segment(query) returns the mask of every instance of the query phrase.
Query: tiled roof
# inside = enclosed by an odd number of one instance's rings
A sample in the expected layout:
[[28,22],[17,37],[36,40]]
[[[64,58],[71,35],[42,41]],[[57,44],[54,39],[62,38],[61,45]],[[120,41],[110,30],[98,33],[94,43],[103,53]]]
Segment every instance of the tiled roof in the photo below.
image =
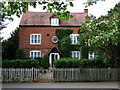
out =
[[[49,18],[52,14],[53,13],[45,12],[28,12],[24,13],[20,22],[20,25],[37,25],[46,26],[50,26],[50,19]],[[60,20],[60,25],[58,26],[80,26],[81,25],[80,22],[85,22],[87,14],[88,13],[83,13],[85,12],[81,13],[71,13],[73,16],[73,18],[71,18],[67,21]]]

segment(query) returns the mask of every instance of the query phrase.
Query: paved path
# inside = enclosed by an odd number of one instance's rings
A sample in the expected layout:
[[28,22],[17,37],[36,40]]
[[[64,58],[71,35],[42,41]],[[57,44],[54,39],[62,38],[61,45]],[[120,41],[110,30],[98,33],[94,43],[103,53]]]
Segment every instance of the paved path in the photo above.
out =
[[20,90],[18,89],[27,90],[120,90],[120,83],[116,82],[86,82],[74,83],[66,82],[64,83],[3,83],[2,86],[3,89],[1,90]]

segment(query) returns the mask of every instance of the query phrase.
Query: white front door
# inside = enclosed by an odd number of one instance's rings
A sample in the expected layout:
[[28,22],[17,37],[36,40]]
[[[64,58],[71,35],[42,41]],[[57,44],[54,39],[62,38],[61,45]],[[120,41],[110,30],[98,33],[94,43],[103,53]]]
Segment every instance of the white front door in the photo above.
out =
[[53,64],[53,61],[60,58],[60,57],[59,53],[50,53],[49,60],[50,65],[52,68]]

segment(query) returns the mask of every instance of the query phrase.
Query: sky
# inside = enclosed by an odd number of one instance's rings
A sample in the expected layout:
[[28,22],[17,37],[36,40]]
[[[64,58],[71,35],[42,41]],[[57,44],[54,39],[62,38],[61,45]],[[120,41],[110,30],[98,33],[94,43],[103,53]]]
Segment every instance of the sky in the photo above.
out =
[[[97,18],[101,16],[102,15],[106,15],[108,11],[112,8],[114,8],[114,7],[120,0],[108,0],[104,1],[100,2],[100,1],[96,4],[93,5],[89,7],[87,7],[88,11],[88,14],[91,14],[97,17]],[[7,28],[4,28],[2,31],[1,38],[2,36],[5,40],[6,39],[10,37],[10,33],[16,29],[17,26],[18,28],[21,18],[17,18],[14,14],[13,19],[14,17],[14,21],[12,21],[6,20],[5,23],[9,23],[7,26]],[[68,7],[68,10],[71,12],[84,12],[85,7],[86,6],[82,4],[87,0],[74,0],[73,3],[74,3],[74,7]],[[42,11],[42,6],[38,6],[35,8],[34,8],[31,6],[30,5],[28,10],[33,12],[46,12],[46,9],[45,11],[43,9]],[[21,16],[22,18],[22,15]]]

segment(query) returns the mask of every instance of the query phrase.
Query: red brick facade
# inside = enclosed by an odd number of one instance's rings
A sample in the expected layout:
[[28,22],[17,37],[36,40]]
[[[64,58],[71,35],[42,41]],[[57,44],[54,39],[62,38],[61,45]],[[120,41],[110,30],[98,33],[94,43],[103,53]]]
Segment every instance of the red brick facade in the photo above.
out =
[[[86,9],[85,8],[84,12],[78,13],[71,13],[73,16],[73,18],[71,18],[67,21],[61,20],[59,19],[51,13],[47,12],[29,12],[29,11],[23,14],[20,24],[19,35],[19,48],[23,48],[24,51],[26,55],[26,57],[30,57],[30,52],[31,50],[31,57],[35,58],[34,57],[36,54],[36,52],[38,56],[49,55],[49,62],[51,66],[53,61],[54,60],[59,59],[61,56],[61,54],[59,50],[58,51],[58,47],[57,43],[53,43],[52,41],[52,37],[55,36],[56,29],[71,29],[73,30],[73,34],[78,34],[78,30],[81,25],[80,21],[84,23],[88,14],[88,10]],[[35,38],[36,36],[36,38],[41,35],[41,45],[40,43],[36,44],[30,44],[30,35],[32,34],[38,34],[38,36],[36,35],[32,35],[32,39],[33,37]],[[35,41],[37,40],[32,40],[31,38],[31,41]],[[36,50],[37,51],[32,51],[34,50]],[[55,18],[57,19],[52,19]],[[38,41],[40,41],[39,39]]]
[[[20,27],[19,34],[19,48],[23,48],[27,58],[28,57],[30,56],[30,51],[33,50],[37,50],[41,51],[41,55],[47,55],[54,46],[58,47],[58,45],[53,43],[51,39],[52,39],[53,36],[57,36],[55,34],[56,29],[71,29],[73,30],[73,34],[77,34],[78,32],[79,27],[52,27],[48,26],[50,27]],[[39,45],[31,45],[30,42],[30,34],[41,34],[41,44]],[[48,35],[49,33],[49,37]]]

